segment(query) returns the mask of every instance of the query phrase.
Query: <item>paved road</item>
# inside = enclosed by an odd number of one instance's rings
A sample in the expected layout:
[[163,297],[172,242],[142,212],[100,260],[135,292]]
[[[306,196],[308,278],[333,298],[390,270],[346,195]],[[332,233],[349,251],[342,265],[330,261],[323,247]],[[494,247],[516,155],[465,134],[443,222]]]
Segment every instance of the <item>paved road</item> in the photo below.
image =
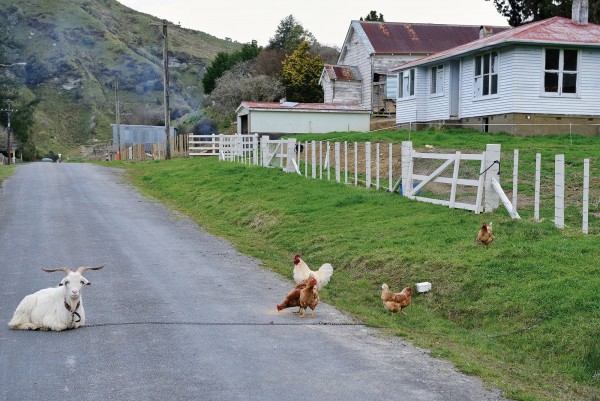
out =
[[[123,181],[118,171],[94,165],[33,163],[21,166],[0,190],[0,268],[3,276],[0,282],[0,399],[9,401],[94,400],[285,400],[297,399],[326,400],[500,400],[498,391],[486,391],[479,380],[458,373],[448,364],[432,358],[399,339],[382,338],[374,331],[353,323],[349,317],[322,303],[317,307],[317,319],[304,322],[289,313],[275,313],[275,305],[290,288],[290,282],[260,267],[259,261],[238,253],[227,242],[209,235],[188,220],[139,195],[135,190]],[[6,325],[22,296],[57,284],[63,275],[59,272],[50,274],[41,271],[42,267],[108,264],[103,270],[85,272],[92,284],[83,290],[88,327],[62,332],[11,331]]]

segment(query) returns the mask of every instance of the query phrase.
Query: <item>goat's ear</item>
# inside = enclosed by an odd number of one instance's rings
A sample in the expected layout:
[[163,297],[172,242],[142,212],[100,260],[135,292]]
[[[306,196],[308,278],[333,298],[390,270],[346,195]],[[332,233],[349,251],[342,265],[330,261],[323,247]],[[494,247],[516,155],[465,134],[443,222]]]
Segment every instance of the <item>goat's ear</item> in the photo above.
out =
[[91,285],[91,283],[84,277],[82,277],[81,280],[83,285]]
[[59,286],[63,286],[65,283],[67,279],[67,277],[65,277],[60,281]]

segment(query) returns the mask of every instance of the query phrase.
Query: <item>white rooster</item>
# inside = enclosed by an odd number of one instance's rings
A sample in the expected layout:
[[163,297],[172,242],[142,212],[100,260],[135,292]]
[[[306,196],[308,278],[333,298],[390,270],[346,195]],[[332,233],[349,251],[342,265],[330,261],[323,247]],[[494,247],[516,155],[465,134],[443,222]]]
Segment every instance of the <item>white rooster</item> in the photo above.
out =
[[305,280],[312,274],[316,278],[317,282],[317,289],[319,290],[323,287],[329,282],[331,277],[333,273],[333,268],[331,264],[327,263],[323,264],[316,272],[311,270],[305,262],[301,259],[299,255],[295,255],[294,261],[294,265],[293,276],[296,283],[298,284],[304,280]]

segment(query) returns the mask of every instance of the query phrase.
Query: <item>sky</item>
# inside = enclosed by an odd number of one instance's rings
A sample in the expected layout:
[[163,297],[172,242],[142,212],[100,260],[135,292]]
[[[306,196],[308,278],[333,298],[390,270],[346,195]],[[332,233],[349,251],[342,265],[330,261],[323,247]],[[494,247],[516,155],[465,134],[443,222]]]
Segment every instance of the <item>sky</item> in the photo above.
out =
[[342,1],[324,0],[193,0],[117,0],[121,3],[135,10],[177,23],[183,27],[204,32],[221,39],[229,38],[240,43],[249,43],[253,40],[257,40],[259,46],[266,46],[282,20],[291,15],[323,45],[341,47],[343,43],[351,21],[366,17],[372,9],[382,14],[386,22],[432,23],[444,24],[508,26],[507,20],[497,12],[492,1],[478,0],[349,0]]

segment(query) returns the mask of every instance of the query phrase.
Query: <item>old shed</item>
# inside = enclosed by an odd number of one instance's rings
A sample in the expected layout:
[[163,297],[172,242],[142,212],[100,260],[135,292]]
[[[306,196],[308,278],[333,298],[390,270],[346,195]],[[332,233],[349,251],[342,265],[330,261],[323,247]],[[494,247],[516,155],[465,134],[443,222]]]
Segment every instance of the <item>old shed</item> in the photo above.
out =
[[262,134],[300,134],[338,132],[365,132],[370,130],[370,109],[356,104],[314,103],[280,102],[255,102],[243,101],[236,110],[237,118],[237,134],[255,133]]

